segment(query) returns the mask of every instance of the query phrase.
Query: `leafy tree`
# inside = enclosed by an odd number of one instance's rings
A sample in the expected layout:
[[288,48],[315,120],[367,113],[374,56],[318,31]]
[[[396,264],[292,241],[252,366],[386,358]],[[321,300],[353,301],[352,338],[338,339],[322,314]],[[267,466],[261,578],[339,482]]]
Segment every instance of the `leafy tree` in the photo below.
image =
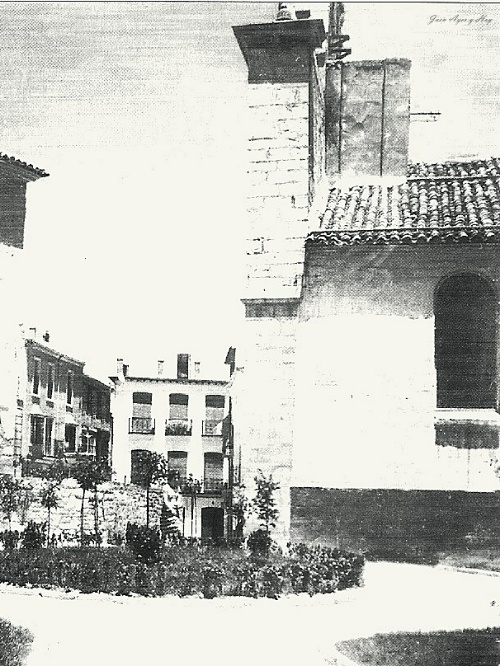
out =
[[0,477],[0,505],[3,515],[8,521],[9,527],[9,531],[11,531],[12,521],[12,516],[19,508],[22,485],[19,481],[8,476]]
[[[80,517],[80,542],[82,547],[84,544],[84,517],[85,495],[87,491],[93,491],[94,497],[95,507],[97,507],[97,494],[98,486],[109,478],[109,467],[106,461],[89,459],[84,458],[78,461],[72,470],[72,475],[77,481],[82,490],[82,495]],[[94,516],[95,520],[96,539],[98,535],[98,516],[95,512]]]
[[267,478],[259,468],[258,473],[254,478],[256,486],[256,494],[251,503],[251,509],[257,516],[260,523],[260,527],[269,535],[270,528],[274,528],[279,514],[274,496],[275,491],[280,490],[280,483],[273,481],[272,474]]
[[144,450],[139,452],[138,461],[141,471],[140,477],[141,483],[146,489],[146,526],[149,527],[150,521],[150,489],[153,484],[168,478],[168,464],[167,460],[163,454],[150,451]]

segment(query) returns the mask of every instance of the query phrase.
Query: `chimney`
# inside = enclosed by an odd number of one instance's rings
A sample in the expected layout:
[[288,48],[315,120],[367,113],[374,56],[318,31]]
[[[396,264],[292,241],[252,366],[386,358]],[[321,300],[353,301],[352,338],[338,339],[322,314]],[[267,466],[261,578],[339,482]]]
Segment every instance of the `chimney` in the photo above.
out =
[[44,342],[49,343],[50,341],[50,335],[49,331],[46,331],[43,336],[43,338]]
[[37,335],[37,331],[36,327],[30,327],[29,330],[30,338],[34,340],[35,340]]
[[117,362],[116,371],[118,376],[124,374],[124,362],[122,358],[117,358]]
[[318,19],[296,19],[294,14],[286,5],[280,4],[277,21],[269,23],[235,26],[233,30],[248,68],[247,102],[248,106],[248,125],[247,252],[245,302],[267,298],[278,299],[297,298],[300,292],[300,278],[303,271],[303,241],[306,235],[310,203],[324,171],[324,112],[323,97],[325,68],[316,57],[316,51],[321,48],[326,38],[323,21]]
[[164,360],[158,360],[157,365],[157,372],[158,376],[162,376],[164,371]]
[[194,376],[199,376],[200,374],[200,363],[199,361],[195,361],[194,364]]
[[392,59],[379,61],[351,61],[327,64],[325,100],[326,172],[332,186],[339,177],[372,178],[389,177],[403,179],[406,175],[409,141],[410,107],[410,75],[411,61],[404,59]]
[[177,379],[189,379],[190,354],[177,354]]

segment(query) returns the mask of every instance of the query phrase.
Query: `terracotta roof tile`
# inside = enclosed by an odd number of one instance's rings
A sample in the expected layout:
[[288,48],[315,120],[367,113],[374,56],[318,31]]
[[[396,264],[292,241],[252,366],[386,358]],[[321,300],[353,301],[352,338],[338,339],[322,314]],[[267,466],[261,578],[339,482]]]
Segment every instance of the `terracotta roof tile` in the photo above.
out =
[[45,170],[35,167],[14,157],[6,155],[7,154],[0,153],[0,164],[11,165],[18,168],[28,172],[32,176],[38,178],[45,177],[49,175]]
[[448,162],[441,164],[414,163],[408,166],[406,181],[401,185],[363,184],[335,188],[331,190],[325,212],[322,217],[320,229],[309,234],[308,243],[343,245],[370,243],[390,244],[440,242],[500,242],[500,159],[494,158],[485,160],[476,160],[469,162]]

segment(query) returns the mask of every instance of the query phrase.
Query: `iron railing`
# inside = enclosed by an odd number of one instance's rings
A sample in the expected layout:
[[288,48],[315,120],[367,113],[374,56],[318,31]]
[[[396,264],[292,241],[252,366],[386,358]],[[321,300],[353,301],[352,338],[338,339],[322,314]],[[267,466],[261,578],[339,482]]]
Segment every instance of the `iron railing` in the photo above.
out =
[[165,435],[182,436],[192,436],[192,421],[188,420],[174,419],[167,419],[165,422]]
[[155,430],[155,423],[154,419],[150,418],[140,417],[133,417],[129,419],[129,434],[154,434]]
[[195,479],[191,477],[181,477],[176,479],[171,479],[170,483],[178,488],[181,493],[186,495],[215,494],[219,495],[228,489],[228,484],[222,479],[206,478],[208,479]]
[[203,420],[202,423],[202,436],[218,436],[222,437],[222,428],[223,430],[222,420]]

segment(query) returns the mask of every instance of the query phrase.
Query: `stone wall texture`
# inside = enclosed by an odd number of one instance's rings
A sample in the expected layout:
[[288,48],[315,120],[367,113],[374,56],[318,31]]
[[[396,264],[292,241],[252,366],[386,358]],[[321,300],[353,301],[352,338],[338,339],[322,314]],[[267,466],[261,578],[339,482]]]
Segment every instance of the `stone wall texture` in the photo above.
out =
[[[98,492],[99,512],[99,527],[105,542],[112,540],[115,535],[125,535],[127,522],[146,524],[146,491],[138,486],[107,483],[101,485]],[[59,506],[51,511],[51,533],[60,534],[68,541],[75,541],[80,530],[80,513],[82,492],[75,479],[65,479],[58,490]],[[13,522],[13,529],[23,530],[28,521],[43,522],[47,521],[47,511],[41,504],[40,495],[46,481],[38,478],[24,477],[23,484],[30,487],[31,502],[26,511],[19,511]],[[162,502],[162,497],[158,489],[152,489],[150,504],[150,525],[159,527]],[[85,499],[84,529],[87,534],[94,533],[94,512],[90,500],[94,493],[87,493]],[[2,529],[7,529],[7,521],[3,519]]]
[[300,286],[304,257],[303,242],[307,233],[309,180],[308,175],[309,151],[309,85],[305,83],[295,83],[269,84],[249,84],[248,95],[248,120],[249,136],[247,156],[247,253],[245,298],[281,298],[296,294]]

